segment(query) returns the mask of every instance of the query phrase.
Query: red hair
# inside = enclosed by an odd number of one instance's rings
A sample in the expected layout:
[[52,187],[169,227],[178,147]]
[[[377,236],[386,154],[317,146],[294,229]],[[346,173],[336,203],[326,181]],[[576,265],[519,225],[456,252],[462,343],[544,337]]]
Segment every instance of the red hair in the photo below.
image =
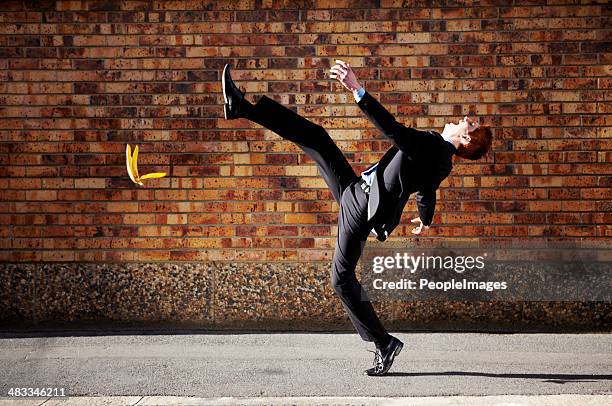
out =
[[460,144],[457,150],[456,155],[469,160],[476,160],[481,158],[488,152],[491,147],[492,141],[492,130],[488,127],[484,126],[478,128],[469,134],[471,139],[467,145]]

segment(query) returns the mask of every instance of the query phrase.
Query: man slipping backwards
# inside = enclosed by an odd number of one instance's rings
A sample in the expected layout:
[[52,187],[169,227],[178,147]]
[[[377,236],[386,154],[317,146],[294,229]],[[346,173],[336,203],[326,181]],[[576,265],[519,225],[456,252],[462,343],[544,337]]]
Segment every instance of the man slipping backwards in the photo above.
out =
[[384,242],[400,222],[403,209],[412,193],[416,193],[416,200],[419,216],[411,221],[416,225],[412,233],[418,236],[431,227],[436,201],[436,190],[451,171],[453,154],[469,160],[481,159],[491,147],[492,133],[488,127],[481,127],[476,120],[466,116],[455,123],[447,123],[441,133],[431,130],[420,130],[398,123],[390,113],[358,83],[355,74],[348,63],[336,59],[336,64],[330,68],[330,77],[337,80],[352,93],[358,106],[373,124],[393,144],[380,160],[358,176],[342,153],[323,127],[312,122],[264,95],[254,105],[246,100],[244,91],[239,90],[230,76],[230,66],[226,65],[222,74],[225,119],[245,118],[260,125],[293,142],[314,160],[333,196],[339,204],[338,230],[331,270],[332,285],[355,328],[363,340],[376,343],[374,366],[364,371],[368,376],[386,375],[404,344],[385,330],[376,313],[356,277],[355,270],[369,234]]

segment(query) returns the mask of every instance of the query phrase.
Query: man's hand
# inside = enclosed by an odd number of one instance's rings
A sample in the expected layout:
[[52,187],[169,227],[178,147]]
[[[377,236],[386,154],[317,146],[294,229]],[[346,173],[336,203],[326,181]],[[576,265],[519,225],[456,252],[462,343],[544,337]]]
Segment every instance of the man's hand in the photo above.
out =
[[349,64],[341,60],[336,60],[336,64],[330,68],[330,76],[332,79],[336,79],[347,89],[352,92],[356,92],[361,86],[357,81],[356,77]]
[[419,225],[412,230],[412,233],[416,235],[420,235],[423,231],[428,229],[431,227],[423,225],[422,221],[421,221],[420,217],[418,217],[411,220],[412,223],[418,223]]

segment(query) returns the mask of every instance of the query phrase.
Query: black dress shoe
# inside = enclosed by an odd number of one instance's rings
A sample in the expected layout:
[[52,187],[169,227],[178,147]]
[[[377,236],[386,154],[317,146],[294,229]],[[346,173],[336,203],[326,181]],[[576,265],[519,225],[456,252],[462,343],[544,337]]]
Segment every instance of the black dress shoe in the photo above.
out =
[[225,119],[233,119],[245,117],[245,113],[250,104],[244,97],[245,92],[241,91],[234,83],[230,75],[230,65],[226,64],[223,71],[222,78],[222,88],[224,99],[224,109]]
[[400,353],[403,347],[403,343],[398,339],[392,336],[390,342],[385,348],[381,349],[377,348],[375,352],[374,367],[368,369],[364,371],[364,374],[371,376],[378,376],[386,374],[392,365],[395,357]]

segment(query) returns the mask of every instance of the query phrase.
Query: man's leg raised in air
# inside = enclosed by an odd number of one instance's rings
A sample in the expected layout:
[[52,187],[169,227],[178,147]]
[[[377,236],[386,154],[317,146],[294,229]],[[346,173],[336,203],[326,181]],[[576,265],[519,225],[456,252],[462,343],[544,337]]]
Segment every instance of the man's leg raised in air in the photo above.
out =
[[342,192],[357,176],[343,154],[323,127],[310,121],[272,99],[264,95],[253,105],[244,98],[244,94],[236,87],[231,78],[229,65],[226,66],[223,72],[223,89],[225,100],[225,112],[226,118],[246,118],[274,132],[283,138],[292,141],[314,160],[320,172],[336,201],[340,202]]
[[308,120],[265,95],[254,105],[246,100],[243,93],[234,84],[229,73],[229,68],[227,64],[223,72],[223,90],[225,101],[225,119],[246,118],[261,125],[282,137],[295,143],[315,161],[332,194],[340,206],[338,235],[332,267],[332,284],[348,314],[351,321],[363,339],[367,341],[374,341],[377,346],[377,365],[365,372],[371,375],[385,374],[401,348],[401,342],[387,333],[378,319],[370,302],[361,300],[361,286],[355,277],[355,269],[369,232],[367,224],[367,202],[355,200],[355,182],[358,177],[342,153],[323,127]]

